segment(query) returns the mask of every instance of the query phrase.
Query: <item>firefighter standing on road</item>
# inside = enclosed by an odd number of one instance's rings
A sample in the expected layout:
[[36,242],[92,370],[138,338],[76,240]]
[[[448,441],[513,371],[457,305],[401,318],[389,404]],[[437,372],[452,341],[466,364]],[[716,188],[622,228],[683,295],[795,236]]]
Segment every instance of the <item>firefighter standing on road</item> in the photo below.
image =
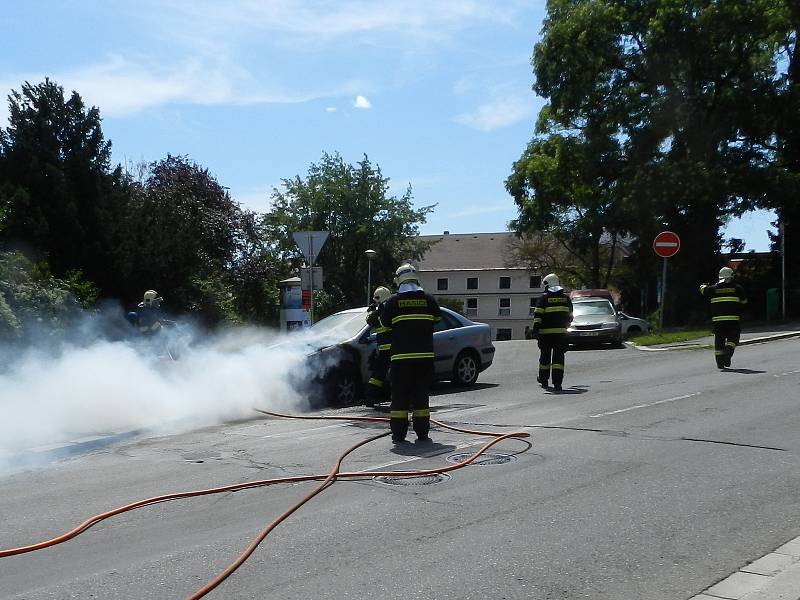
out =
[[420,287],[416,269],[411,264],[403,264],[396,270],[395,281],[399,291],[385,301],[380,317],[381,326],[391,327],[390,372],[391,393],[390,424],[393,443],[404,443],[408,428],[408,412],[412,410],[412,423],[418,442],[427,441],[430,427],[429,389],[434,373],[434,358],[433,339],[434,323],[441,318],[440,309],[435,299]]
[[547,388],[552,369],[552,381],[555,391],[561,391],[564,374],[565,353],[567,349],[566,330],[572,320],[572,302],[561,287],[557,276],[552,272],[543,279],[545,291],[537,301],[534,313],[533,328],[533,337],[537,338],[540,351],[539,368],[537,380],[543,388]]
[[377,350],[370,358],[370,378],[367,383],[366,398],[366,406],[372,406],[386,398],[386,378],[390,359],[391,337],[391,327],[385,327],[380,322],[380,316],[385,302],[391,295],[391,291],[383,285],[375,289],[373,296],[373,302],[367,309],[366,321],[376,335]]
[[741,329],[740,323],[742,307],[747,301],[742,285],[733,282],[734,272],[730,267],[722,267],[719,272],[719,282],[712,285],[704,284],[700,285],[700,293],[709,300],[712,318],[712,323],[715,339],[714,347],[716,364],[719,369],[730,367],[732,356],[739,342]]

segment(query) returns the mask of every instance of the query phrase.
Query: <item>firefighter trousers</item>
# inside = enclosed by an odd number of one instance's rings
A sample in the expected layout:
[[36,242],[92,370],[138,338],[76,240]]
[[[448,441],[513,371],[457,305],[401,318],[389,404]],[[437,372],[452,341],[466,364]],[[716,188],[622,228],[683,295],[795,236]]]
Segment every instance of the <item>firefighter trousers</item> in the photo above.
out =
[[388,396],[387,392],[388,384],[387,375],[390,359],[389,352],[385,351],[377,351],[370,361],[370,377],[367,384],[366,394],[367,406],[371,406],[379,402],[386,400]]
[[715,338],[714,345],[715,360],[718,368],[729,367],[736,347],[739,343],[741,329],[739,321],[721,321],[713,324],[714,338]]
[[396,360],[391,363],[390,375],[391,389],[390,424],[393,441],[399,441],[404,440],[408,431],[408,412],[412,411],[412,418],[413,428],[418,438],[424,439],[428,437],[430,426],[429,388],[433,378],[434,368],[432,360]]
[[550,378],[552,373],[552,382],[554,386],[560,386],[564,379],[565,356],[567,349],[567,344],[566,335],[562,334],[540,334],[538,337],[538,346],[540,350],[539,369],[538,381],[543,384],[546,384]]

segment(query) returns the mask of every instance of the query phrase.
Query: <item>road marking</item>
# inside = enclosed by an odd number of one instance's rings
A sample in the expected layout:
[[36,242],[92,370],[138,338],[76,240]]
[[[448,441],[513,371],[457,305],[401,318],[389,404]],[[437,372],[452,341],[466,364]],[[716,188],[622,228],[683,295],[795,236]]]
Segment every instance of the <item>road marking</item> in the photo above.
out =
[[340,428],[345,427],[350,425],[350,423],[342,422],[344,423],[337,423],[333,424],[294,430],[279,433],[257,436],[263,439],[289,437],[298,437],[299,440],[309,436],[303,434],[308,434],[312,432],[318,432],[323,430]]
[[800,370],[794,370],[792,371],[785,372],[778,374],[772,374],[774,375],[772,376],[777,378],[786,376],[800,373]]
[[641,408],[645,408],[676,401],[696,396],[701,394],[701,392],[694,392],[696,393],[687,394],[657,401],[652,403],[637,405],[621,409],[601,413],[587,416],[590,418],[597,418],[610,415],[617,414]]

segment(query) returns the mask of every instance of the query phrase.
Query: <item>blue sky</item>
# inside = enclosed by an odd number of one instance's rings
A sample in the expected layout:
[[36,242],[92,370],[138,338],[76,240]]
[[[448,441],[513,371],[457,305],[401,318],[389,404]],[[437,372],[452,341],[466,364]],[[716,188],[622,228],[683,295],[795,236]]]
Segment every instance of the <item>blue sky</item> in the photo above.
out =
[[[132,2],[93,0],[3,0],[0,15],[0,92],[4,97],[24,81],[39,82],[47,76],[100,108],[105,136],[113,142],[114,162],[154,161],[171,154],[186,155],[209,169],[242,205],[261,212],[268,210],[270,192],[283,179],[302,174],[326,152],[339,152],[347,162],[356,163],[365,153],[391,180],[393,194],[400,195],[411,183],[416,206],[438,204],[421,233],[502,231],[517,212],[502,184],[531,137],[535,118],[544,101],[531,92],[533,80],[530,58],[543,20],[545,1],[421,0],[391,1],[347,0],[137,0]],[[745,238],[748,250],[768,250],[769,214],[755,214],[729,225],[726,235]],[[7,106],[0,106],[0,123],[7,121]]]

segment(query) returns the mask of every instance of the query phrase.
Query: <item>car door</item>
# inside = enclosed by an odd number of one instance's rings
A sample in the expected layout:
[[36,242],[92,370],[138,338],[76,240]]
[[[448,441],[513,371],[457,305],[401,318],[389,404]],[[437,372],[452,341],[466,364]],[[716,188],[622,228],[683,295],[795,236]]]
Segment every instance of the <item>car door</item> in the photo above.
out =
[[434,343],[435,363],[435,373],[437,376],[442,375],[450,375],[452,372],[455,358],[460,350],[460,342],[455,330],[462,326],[458,321],[442,309],[441,315],[441,319],[435,323],[433,339]]

